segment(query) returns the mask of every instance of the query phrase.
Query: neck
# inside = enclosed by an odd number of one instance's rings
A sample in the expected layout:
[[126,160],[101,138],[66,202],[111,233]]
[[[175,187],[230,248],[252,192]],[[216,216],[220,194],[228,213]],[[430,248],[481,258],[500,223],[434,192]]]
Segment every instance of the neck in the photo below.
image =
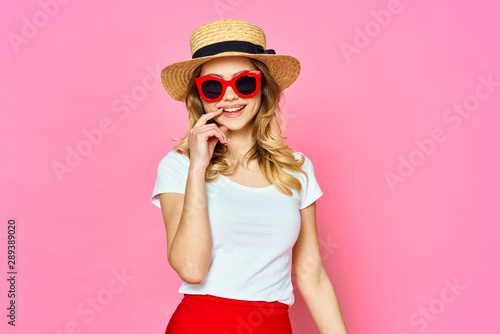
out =
[[231,139],[231,145],[228,146],[228,153],[233,154],[239,158],[243,157],[255,144],[255,140],[252,136],[252,130],[251,126],[246,129],[242,129],[237,131],[233,131],[229,130],[226,133],[227,137]]

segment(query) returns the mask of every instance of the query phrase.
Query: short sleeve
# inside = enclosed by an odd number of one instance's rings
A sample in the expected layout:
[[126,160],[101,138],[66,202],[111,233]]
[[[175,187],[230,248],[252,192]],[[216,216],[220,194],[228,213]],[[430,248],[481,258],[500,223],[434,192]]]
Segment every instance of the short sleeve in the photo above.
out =
[[164,193],[179,193],[184,194],[186,185],[189,168],[189,158],[175,151],[170,151],[159,163],[157,170],[157,176],[153,192],[151,199],[153,204],[160,208],[159,194]]
[[315,201],[323,195],[323,193],[316,179],[314,171],[314,167],[310,159],[305,156],[305,162],[303,166],[303,170],[307,173],[309,181],[307,185],[307,180],[301,172],[300,174],[303,178],[302,188],[299,195],[299,210],[301,210],[312,204]]

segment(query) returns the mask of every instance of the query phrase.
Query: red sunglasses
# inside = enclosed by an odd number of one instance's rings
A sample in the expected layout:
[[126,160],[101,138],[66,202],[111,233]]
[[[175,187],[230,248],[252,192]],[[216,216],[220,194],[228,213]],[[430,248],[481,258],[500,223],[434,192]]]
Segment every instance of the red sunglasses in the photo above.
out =
[[250,71],[245,71],[235,76],[230,81],[223,80],[222,78],[210,75],[199,77],[195,79],[199,94],[205,102],[215,102],[219,100],[224,96],[227,86],[231,86],[235,93],[242,98],[250,98],[256,95],[260,89],[260,84],[261,72],[258,70],[248,70]]

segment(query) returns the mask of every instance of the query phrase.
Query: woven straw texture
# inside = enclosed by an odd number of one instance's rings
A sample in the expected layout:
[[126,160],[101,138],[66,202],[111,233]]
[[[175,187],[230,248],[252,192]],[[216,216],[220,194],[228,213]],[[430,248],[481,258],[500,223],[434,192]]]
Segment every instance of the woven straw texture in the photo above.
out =
[[[231,51],[209,56],[177,62],[167,66],[162,70],[161,74],[162,82],[167,92],[176,100],[182,101],[185,100],[187,88],[189,81],[194,70],[200,65],[212,59],[227,56],[243,56],[259,60],[267,65],[272,76],[283,90],[290,86],[297,78],[300,72],[300,64],[298,60],[293,57],[288,55],[268,54],[252,54],[241,52],[235,52]],[[190,39],[191,55],[201,48],[211,44],[226,41],[247,41],[261,46],[266,50],[266,38],[262,29],[246,21],[231,19],[210,22],[199,27],[192,34]]]

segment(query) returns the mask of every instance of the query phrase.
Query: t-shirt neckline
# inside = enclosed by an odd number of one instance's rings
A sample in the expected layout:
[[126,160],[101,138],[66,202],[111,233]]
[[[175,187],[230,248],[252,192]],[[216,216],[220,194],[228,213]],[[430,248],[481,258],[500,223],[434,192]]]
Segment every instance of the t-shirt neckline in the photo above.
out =
[[232,184],[234,186],[238,188],[250,191],[254,191],[257,192],[261,191],[265,191],[274,187],[274,185],[272,184],[268,186],[264,187],[251,187],[243,185],[233,181],[222,174],[219,174],[222,178],[226,180],[226,183]]

